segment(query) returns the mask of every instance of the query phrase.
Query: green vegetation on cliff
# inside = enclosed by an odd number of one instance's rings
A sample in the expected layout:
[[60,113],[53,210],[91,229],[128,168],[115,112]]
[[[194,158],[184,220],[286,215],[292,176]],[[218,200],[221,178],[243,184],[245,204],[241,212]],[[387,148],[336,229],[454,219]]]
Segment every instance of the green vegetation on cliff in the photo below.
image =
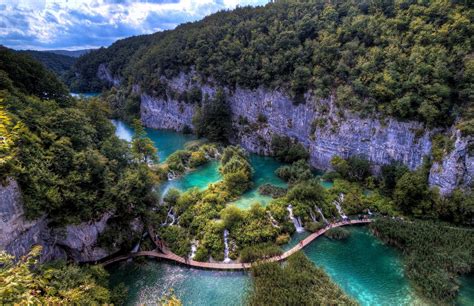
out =
[[219,12],[197,22],[180,25],[174,30],[120,40],[108,48],[94,51],[80,58],[74,68],[78,75],[71,78],[72,88],[97,91],[107,84],[96,77],[99,64],[105,64],[113,75],[121,76],[125,81],[141,85],[144,91],[162,97],[168,90],[161,77],[171,78],[183,72],[195,71],[202,81],[230,87],[238,86],[253,88],[263,85],[270,88],[286,87],[297,103],[301,102],[303,93],[309,90],[319,97],[327,97],[335,93],[337,105],[342,108],[355,110],[367,115],[377,112],[403,119],[416,119],[432,125],[449,125],[472,99],[473,81],[472,37],[474,33],[472,25],[472,6],[469,2],[444,0],[432,1],[370,1],[362,0],[340,1],[302,1],[280,0],[258,8],[245,7]]

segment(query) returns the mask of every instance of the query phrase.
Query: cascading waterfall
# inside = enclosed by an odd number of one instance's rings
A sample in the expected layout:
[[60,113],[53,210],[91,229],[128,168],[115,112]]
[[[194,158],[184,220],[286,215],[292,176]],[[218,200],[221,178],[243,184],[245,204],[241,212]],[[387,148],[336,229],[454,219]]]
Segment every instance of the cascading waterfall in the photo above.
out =
[[168,213],[167,218],[169,217],[171,220],[170,225],[169,223],[170,227],[172,224],[173,226],[176,221],[176,217],[174,213],[173,214],[173,209],[171,208]]
[[[173,211],[173,210],[172,206],[168,211],[166,218],[164,223],[160,224],[163,226],[169,225],[170,226],[175,224],[177,218],[176,217]],[[171,222],[169,223],[168,224],[168,219],[171,219]]]
[[315,222],[317,222],[317,220],[312,209],[309,209],[310,216],[312,221]]
[[289,217],[292,221],[294,225],[297,232],[300,233],[304,232],[304,228],[302,227],[302,223],[300,218],[293,215],[293,209],[291,204],[289,205],[288,205],[287,209],[289,213]]
[[197,250],[197,247],[195,243],[193,242],[191,246],[191,252],[189,257],[192,259],[194,258]]
[[318,207],[316,205],[316,209],[317,211],[320,215],[322,220],[325,224],[329,224],[329,223],[323,214],[322,210]]
[[228,239],[229,231],[226,229],[225,229],[223,234],[224,238],[224,247],[225,245],[224,252],[224,263],[228,263],[232,260],[229,257],[229,248]]
[[132,253],[137,253],[139,250],[142,239],[146,237],[148,234],[146,231],[140,238],[140,239],[137,243],[133,248],[131,252]]
[[333,201],[333,203],[336,207],[338,211],[339,214],[343,220],[348,219],[348,217],[343,213],[341,205],[344,200],[344,195],[342,192],[339,196],[339,198],[337,200]]
[[134,246],[131,252],[132,253],[137,253],[139,249],[141,241],[141,238],[138,243]]

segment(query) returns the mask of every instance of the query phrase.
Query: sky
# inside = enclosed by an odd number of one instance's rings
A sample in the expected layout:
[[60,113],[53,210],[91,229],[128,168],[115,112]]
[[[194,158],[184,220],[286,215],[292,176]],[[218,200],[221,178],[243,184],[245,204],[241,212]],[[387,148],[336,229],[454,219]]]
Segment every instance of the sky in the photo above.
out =
[[123,0],[0,0],[0,44],[15,49],[26,49],[43,50],[60,49],[73,50],[93,48],[108,46],[119,39],[135,35],[146,34],[174,28],[181,23],[199,20],[205,16],[223,9],[232,9],[237,6],[256,5],[265,5],[269,0]]

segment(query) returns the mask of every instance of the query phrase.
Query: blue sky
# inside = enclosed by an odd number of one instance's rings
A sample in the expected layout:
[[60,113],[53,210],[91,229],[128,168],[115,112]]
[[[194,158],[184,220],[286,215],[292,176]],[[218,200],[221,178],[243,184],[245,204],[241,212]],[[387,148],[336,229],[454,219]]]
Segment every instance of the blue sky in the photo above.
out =
[[182,23],[201,19],[205,16],[222,9],[231,9],[238,6],[267,4],[268,0],[140,0],[136,1],[126,0],[0,0],[0,44],[15,49],[34,49],[38,50],[59,49],[65,49],[72,50],[107,46],[119,39],[134,35],[147,34],[173,28]]

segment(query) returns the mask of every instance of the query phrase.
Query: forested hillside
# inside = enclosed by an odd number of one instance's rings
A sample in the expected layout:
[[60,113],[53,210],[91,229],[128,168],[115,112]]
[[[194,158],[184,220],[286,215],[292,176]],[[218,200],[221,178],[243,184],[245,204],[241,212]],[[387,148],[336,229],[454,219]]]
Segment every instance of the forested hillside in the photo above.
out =
[[19,51],[20,53],[24,53],[29,55],[41,63],[47,68],[53,72],[59,77],[64,78],[64,77],[74,64],[76,62],[77,58],[71,56],[53,53],[53,52],[42,51],[28,50],[23,51]]
[[74,100],[70,97],[64,85],[52,73],[28,56],[6,48],[0,48],[0,115],[3,122],[0,126],[2,145],[0,149],[0,183],[4,183],[7,178],[15,178],[21,186],[23,203],[27,214],[31,219],[46,215],[54,225],[62,225],[87,221],[100,217],[104,212],[116,212],[115,216],[117,221],[125,223],[141,214],[147,206],[154,203],[152,191],[153,181],[149,168],[137,159],[125,142],[118,139],[114,134],[114,128],[108,119],[108,110],[100,103],[94,100],[87,102]]
[[193,69],[207,80],[231,87],[236,85],[251,88],[262,86],[287,88],[297,103],[302,101],[302,95],[310,89],[318,98],[336,94],[338,106],[358,111],[363,115],[378,113],[404,119],[416,119],[433,126],[451,124],[473,98],[474,61],[472,57],[473,17],[474,12],[471,2],[442,0],[432,1],[369,1],[363,0],[341,1],[280,1],[256,8],[247,7],[216,13],[198,22],[182,25],[174,30],[118,41],[110,47],[92,52],[80,59],[74,67],[79,76],[71,79],[70,83],[73,89],[97,91],[107,84],[97,79],[97,69],[100,63],[106,63],[112,74],[142,85],[143,90],[158,92],[163,85],[160,81],[161,76],[171,77]]

